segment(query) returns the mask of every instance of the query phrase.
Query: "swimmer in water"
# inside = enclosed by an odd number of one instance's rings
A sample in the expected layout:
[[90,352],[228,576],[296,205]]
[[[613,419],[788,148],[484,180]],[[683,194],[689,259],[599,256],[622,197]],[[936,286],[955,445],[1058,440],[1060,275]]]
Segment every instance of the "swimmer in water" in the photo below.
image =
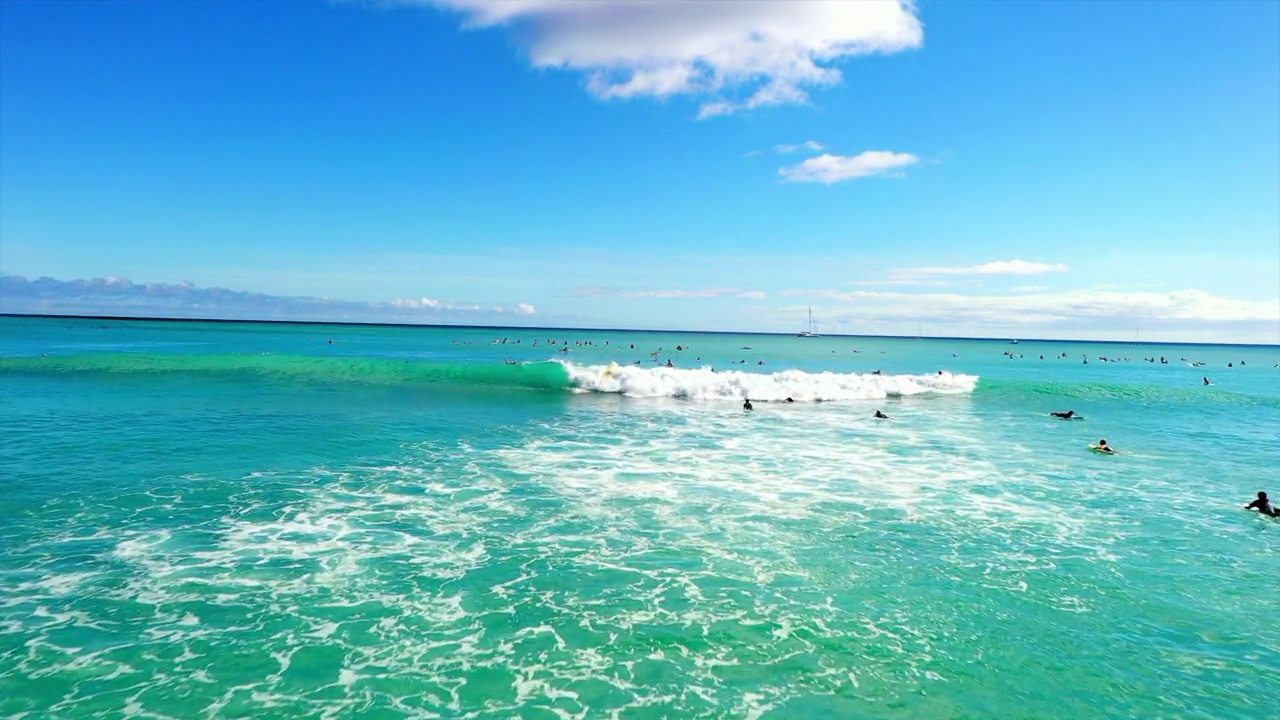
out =
[[749,399],[744,399],[743,410],[746,411],[753,411],[753,406]]
[[1204,377],[1203,378],[1203,385],[1207,386],[1211,385],[1211,383],[1207,377],[1208,376]]
[[1261,514],[1273,517],[1280,517],[1280,511],[1277,511],[1269,499],[1266,492],[1258,491],[1256,499],[1244,507],[1247,510],[1257,509]]
[[1072,419],[1079,416],[1073,410],[1069,410],[1066,412],[1051,412],[1050,414],[1055,417],[1063,419]]
[[879,419],[889,419],[889,417],[880,410],[876,410],[873,417]]
[[1108,454],[1115,454],[1114,450],[1108,443],[1106,439],[1100,439],[1096,449],[1100,452]]
[[789,397],[788,396],[785,400],[786,403],[792,403],[794,402],[793,398]]

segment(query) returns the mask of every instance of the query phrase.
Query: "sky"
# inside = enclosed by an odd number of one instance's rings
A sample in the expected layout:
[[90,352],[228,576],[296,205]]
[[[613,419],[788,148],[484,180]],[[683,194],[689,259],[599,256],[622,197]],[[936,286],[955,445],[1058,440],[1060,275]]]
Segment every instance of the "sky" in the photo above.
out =
[[3,1],[0,20],[0,312],[788,332],[806,329],[809,308],[823,333],[1280,343],[1280,2],[648,2],[528,0],[368,0],[248,2]]

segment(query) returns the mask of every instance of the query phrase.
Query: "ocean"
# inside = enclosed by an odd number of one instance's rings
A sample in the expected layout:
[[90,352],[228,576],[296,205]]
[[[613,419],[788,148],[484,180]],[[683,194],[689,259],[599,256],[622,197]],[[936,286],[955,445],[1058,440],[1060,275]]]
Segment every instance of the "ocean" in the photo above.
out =
[[[1263,718],[1280,716],[1280,522],[1242,509],[1261,489],[1280,495],[1280,347],[1263,347],[509,329],[178,322],[2,317],[0,329],[0,718],[737,718]],[[1071,409],[1084,420],[1059,420],[1048,413]],[[1090,452],[1105,437],[1119,454]]]

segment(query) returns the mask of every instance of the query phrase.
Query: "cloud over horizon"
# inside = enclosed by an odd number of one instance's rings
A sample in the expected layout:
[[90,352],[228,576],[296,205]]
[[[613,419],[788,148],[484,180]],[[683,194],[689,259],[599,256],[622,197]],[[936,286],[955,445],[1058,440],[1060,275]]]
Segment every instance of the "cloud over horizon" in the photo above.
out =
[[569,69],[586,74],[588,91],[602,99],[686,95],[705,98],[697,117],[704,118],[773,105],[808,102],[808,90],[840,84],[843,76],[836,64],[846,58],[877,53],[894,53],[922,46],[923,28],[909,0],[794,0],[789,2],[690,0],[683,2],[631,2],[627,0],[566,1],[562,0],[391,0],[392,4],[433,6],[462,14],[466,28],[509,27],[520,35],[533,67]]
[[893,271],[895,276],[910,277],[945,275],[1031,275],[1050,273],[1070,272],[1071,268],[1067,264],[1033,262],[1016,259],[1006,261],[996,261],[969,266],[907,268]]
[[[1194,337],[1233,342],[1274,342],[1280,329],[1280,300],[1251,300],[1223,297],[1195,289],[1166,292],[1131,292],[1083,290],[1050,293],[1031,286],[1019,292],[968,294],[953,292],[903,292],[864,290],[794,289],[772,292],[737,288],[651,289],[584,287],[568,289],[568,295],[580,298],[686,300],[720,299],[736,304],[746,332],[784,331],[800,325],[811,303],[821,328],[840,327],[840,332],[905,334],[923,322],[934,333],[1029,336],[1132,336],[1134,324],[1141,324],[1143,339],[1185,340]],[[540,327],[616,326],[609,319],[577,315],[543,315],[531,304],[458,303],[426,297],[370,302],[299,296],[281,296],[196,286],[190,283],[136,283],[115,276],[73,281],[0,275],[0,313],[29,314],[420,324],[527,325],[536,317]],[[667,322],[637,327],[722,330],[726,328],[689,326],[685,315],[671,316]],[[805,298],[806,305],[762,304],[770,298]]]
[[190,283],[135,283],[128,279],[115,276],[67,281],[46,277],[30,280],[18,275],[2,275],[0,279],[0,312],[18,314],[114,315],[137,317],[168,317],[224,319],[298,320],[403,323],[439,323],[511,320],[533,316],[538,312],[532,304],[520,303],[510,305],[463,303],[427,298],[394,299],[386,302],[365,302],[303,296],[281,296],[230,290],[218,287],[202,288]]
[[1127,292],[1079,290],[1052,293],[994,294],[922,293],[824,290],[788,291],[787,295],[803,294],[851,304],[842,310],[852,316],[882,320],[922,320],[926,322],[962,322],[988,324],[1038,324],[1046,327],[1094,320],[1139,321],[1189,321],[1207,323],[1243,322],[1258,323],[1263,327],[1280,322],[1280,300],[1246,300],[1216,296],[1200,290],[1189,289],[1169,292]]

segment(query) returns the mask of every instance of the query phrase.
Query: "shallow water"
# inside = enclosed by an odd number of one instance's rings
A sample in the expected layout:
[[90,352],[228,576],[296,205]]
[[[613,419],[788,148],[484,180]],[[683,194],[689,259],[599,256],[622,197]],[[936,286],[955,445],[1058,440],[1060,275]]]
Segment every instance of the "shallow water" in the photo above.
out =
[[[1280,495],[1280,348],[768,336],[0,318],[0,718],[231,717],[703,718],[954,717],[1273,717],[1280,691],[1280,523],[1239,509],[1261,488]],[[1088,452],[1100,436],[1121,450],[1114,458]],[[1086,420],[1058,421],[1046,413],[1072,408]]]

